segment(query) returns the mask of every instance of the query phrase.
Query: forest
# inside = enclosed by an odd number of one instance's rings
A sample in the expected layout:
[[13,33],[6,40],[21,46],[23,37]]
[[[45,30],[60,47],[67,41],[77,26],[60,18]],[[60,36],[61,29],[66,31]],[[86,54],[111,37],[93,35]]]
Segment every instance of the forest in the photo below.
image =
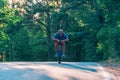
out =
[[54,61],[56,60],[54,56],[55,52],[54,48],[54,44],[52,40],[53,35],[60,29],[63,29],[66,34],[68,35],[69,39],[69,40],[66,44],[66,57],[63,61],[73,61],[77,62],[82,61],[104,61],[102,60],[108,61],[106,60],[115,61],[120,60],[120,6],[120,1],[118,0],[0,0],[0,60],[3,61]]

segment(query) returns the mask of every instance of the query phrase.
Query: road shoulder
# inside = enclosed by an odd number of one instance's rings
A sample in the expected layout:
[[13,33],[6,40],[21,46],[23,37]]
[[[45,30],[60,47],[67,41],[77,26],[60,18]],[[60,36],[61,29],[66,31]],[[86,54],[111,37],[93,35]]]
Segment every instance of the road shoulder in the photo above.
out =
[[111,73],[119,80],[120,80],[120,64],[112,63],[100,63],[105,69],[107,71],[110,73]]

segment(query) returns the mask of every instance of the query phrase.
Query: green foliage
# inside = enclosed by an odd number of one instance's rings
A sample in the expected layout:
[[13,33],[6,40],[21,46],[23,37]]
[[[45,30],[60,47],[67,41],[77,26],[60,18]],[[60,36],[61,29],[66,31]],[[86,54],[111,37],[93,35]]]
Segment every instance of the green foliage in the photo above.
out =
[[120,29],[117,27],[105,26],[107,27],[104,27],[99,31],[98,36],[99,41],[98,46],[98,51],[97,49],[98,53],[100,53],[98,52],[102,53],[103,57],[104,60],[110,58],[108,57],[115,58],[118,56],[119,52],[118,48],[120,47],[118,47],[119,43],[119,37]]
[[1,0],[0,3],[0,9],[4,8],[5,5],[6,7],[7,1],[8,0]]
[[67,33],[69,37],[69,41],[67,44],[66,52],[69,58],[67,61],[91,61],[108,60],[115,59],[115,58],[119,59],[120,57],[120,46],[119,48],[120,42],[120,13],[119,15],[120,9],[120,4],[118,0],[106,0],[108,1],[100,0],[61,0],[57,2],[58,1],[51,0],[47,0],[43,2],[37,2],[35,3],[30,0],[25,1],[22,5],[15,3],[11,6],[17,6],[17,8],[13,9],[14,8],[9,8],[7,4],[4,0],[0,0],[0,23],[1,21],[0,28],[0,54],[5,56],[3,60],[10,61],[38,61],[55,60],[53,56],[54,56],[54,47],[53,43],[51,39],[54,33],[60,28],[61,28]]

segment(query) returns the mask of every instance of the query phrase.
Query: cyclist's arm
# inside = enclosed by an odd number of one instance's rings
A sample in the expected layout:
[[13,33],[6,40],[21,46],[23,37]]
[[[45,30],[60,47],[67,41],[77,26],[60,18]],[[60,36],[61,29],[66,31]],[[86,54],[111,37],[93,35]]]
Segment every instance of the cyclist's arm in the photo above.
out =
[[53,37],[53,41],[55,41],[59,42],[59,40]]
[[69,38],[68,37],[64,32],[64,35],[65,39],[61,41],[63,42],[65,42],[69,41]]
[[54,41],[55,41],[59,42],[58,35],[59,34],[55,33],[52,39]]
[[62,41],[62,42],[66,42],[70,40],[68,38],[63,40]]

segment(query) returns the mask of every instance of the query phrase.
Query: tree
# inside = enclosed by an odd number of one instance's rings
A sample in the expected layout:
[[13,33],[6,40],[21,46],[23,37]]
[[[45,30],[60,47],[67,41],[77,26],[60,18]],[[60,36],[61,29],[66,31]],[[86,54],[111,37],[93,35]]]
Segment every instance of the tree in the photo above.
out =
[[101,57],[105,60],[108,59],[119,59],[120,55],[119,57],[119,49],[118,51],[119,46],[118,48],[119,42],[119,35],[118,35],[120,31],[118,24],[119,20],[119,18],[118,20],[119,16],[118,13],[120,9],[119,10],[119,5],[118,1],[114,0],[116,1],[109,0],[107,1],[103,1],[101,2],[104,7],[103,11],[104,11],[105,22],[102,28],[98,33],[98,35],[97,35],[99,40],[98,45],[98,51],[99,55],[100,53],[104,56]]
[[41,0],[43,1],[35,0],[22,0],[20,1],[12,0],[12,3],[8,5],[6,1],[2,0],[1,2],[0,0],[0,22],[1,20],[0,29],[0,54],[4,56],[7,61],[32,61],[30,60],[37,61],[44,61],[55,60],[54,56],[54,52],[52,40],[51,39],[53,35],[58,29],[62,28],[69,36],[70,40],[67,44],[67,52],[66,52],[69,58],[66,60],[71,61],[91,61],[108,60],[110,59],[115,60],[119,59],[120,55],[119,43],[120,43],[119,35],[120,31],[120,19],[119,10],[120,12],[119,5],[119,1],[115,0],[109,0],[105,1],[99,0],[49,0]]
[[3,54],[6,58],[7,61],[10,57],[11,52],[12,54],[11,50],[12,52],[12,45],[11,34],[15,32],[19,29],[19,26],[16,24],[19,24],[21,22],[22,18],[21,16],[15,15],[15,10],[10,8],[9,7],[7,4],[7,2],[2,0],[1,4],[2,3],[0,10],[0,16],[1,14],[0,19],[1,23],[0,28],[0,30],[2,38],[1,37],[2,42],[1,40],[2,44],[0,45],[2,46],[1,50],[2,48],[1,54]]

